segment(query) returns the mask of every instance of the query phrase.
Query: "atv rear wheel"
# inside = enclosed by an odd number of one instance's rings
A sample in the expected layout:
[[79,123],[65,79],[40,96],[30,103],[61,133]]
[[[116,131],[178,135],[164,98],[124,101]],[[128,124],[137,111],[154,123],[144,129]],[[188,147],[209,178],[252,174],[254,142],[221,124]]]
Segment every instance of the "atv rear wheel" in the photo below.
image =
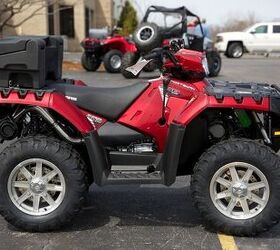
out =
[[278,222],[280,217],[280,162],[279,157],[267,147],[254,141],[245,140],[231,140],[220,143],[210,148],[207,152],[203,154],[199,161],[194,168],[191,184],[192,195],[196,206],[201,213],[209,228],[228,234],[243,236],[251,236],[267,230]]
[[94,55],[90,54],[84,52],[82,55],[81,59],[81,63],[83,67],[86,71],[90,71],[93,72],[97,70],[100,66],[102,62],[102,61],[93,54]]
[[121,68],[122,58],[123,54],[118,50],[109,50],[105,55],[103,60],[104,64],[104,66],[107,72],[112,73],[119,73]]
[[61,141],[41,136],[22,138],[8,147],[0,154],[0,160],[2,164],[0,170],[0,188],[2,192],[0,197],[1,213],[6,220],[16,227],[29,231],[43,231],[56,229],[62,226],[73,218],[80,209],[85,197],[88,187],[85,176],[85,165],[80,156],[71,146]]
[[152,23],[142,23],[136,30],[133,35],[133,39],[139,51],[144,52],[148,52],[155,48],[160,47],[162,42],[162,36],[161,36],[159,27],[156,24]]
[[206,55],[208,63],[209,71],[209,76],[211,77],[215,77],[219,75],[222,66],[222,62],[220,54],[216,51],[210,51],[212,52],[207,52]]
[[138,53],[136,52],[129,52],[125,53],[122,59],[121,72],[124,77],[128,79],[134,79],[138,78],[138,77],[140,73],[137,75],[135,75],[128,71],[126,69],[131,66],[135,64],[136,64],[140,57]]

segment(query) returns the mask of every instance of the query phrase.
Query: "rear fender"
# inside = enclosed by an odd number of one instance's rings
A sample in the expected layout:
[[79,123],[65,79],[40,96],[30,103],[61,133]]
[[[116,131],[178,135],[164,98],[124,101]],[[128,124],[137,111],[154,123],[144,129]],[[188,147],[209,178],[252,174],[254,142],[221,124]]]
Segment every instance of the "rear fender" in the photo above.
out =
[[81,134],[86,134],[95,129],[94,128],[87,119],[86,117],[79,108],[61,94],[55,92],[38,90],[39,91],[33,90],[5,89],[7,90],[1,90],[0,100],[0,104],[16,104],[28,106],[37,106],[50,109],[54,111],[60,115],[76,128]]

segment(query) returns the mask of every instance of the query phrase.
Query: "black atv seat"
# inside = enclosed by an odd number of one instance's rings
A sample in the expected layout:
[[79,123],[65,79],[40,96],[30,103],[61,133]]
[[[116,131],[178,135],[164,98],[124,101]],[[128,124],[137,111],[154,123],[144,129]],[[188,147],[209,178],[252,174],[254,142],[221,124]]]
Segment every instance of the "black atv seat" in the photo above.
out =
[[148,87],[149,83],[136,83],[136,84],[124,87],[108,88],[97,87],[79,86],[67,84],[49,84],[48,87],[64,95],[69,99],[76,103],[79,107],[88,111],[94,112],[94,113],[110,120],[117,120],[120,116],[140,94]]

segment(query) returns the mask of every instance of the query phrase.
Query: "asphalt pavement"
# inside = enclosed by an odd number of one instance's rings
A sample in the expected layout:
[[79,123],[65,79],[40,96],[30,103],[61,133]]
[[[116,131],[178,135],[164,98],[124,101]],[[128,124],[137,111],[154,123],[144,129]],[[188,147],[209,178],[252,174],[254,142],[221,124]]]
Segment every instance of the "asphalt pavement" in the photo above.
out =
[[[4,219],[0,218],[0,249],[42,249],[46,250],[55,249],[138,249],[218,249],[279,249],[280,241],[280,223],[268,232],[253,238],[229,237],[223,238],[223,235],[218,235],[210,230],[203,227],[203,222],[191,202],[189,187],[189,177],[179,177],[175,184],[168,188],[161,185],[141,185],[109,186],[101,188],[93,185],[90,189],[86,205],[81,214],[74,218],[71,224],[62,230],[48,233],[27,233],[16,229],[6,223]],[[273,83],[280,83],[280,58],[274,58],[254,57],[248,56],[238,60],[231,60],[223,58],[223,68],[218,79],[223,80],[264,82]],[[126,80],[119,74],[109,74],[102,72],[91,73],[80,71],[65,72],[64,77],[81,79],[91,86],[111,86],[118,87],[131,84],[137,81],[143,81],[158,76],[158,72],[141,75],[140,79],[134,80]]]

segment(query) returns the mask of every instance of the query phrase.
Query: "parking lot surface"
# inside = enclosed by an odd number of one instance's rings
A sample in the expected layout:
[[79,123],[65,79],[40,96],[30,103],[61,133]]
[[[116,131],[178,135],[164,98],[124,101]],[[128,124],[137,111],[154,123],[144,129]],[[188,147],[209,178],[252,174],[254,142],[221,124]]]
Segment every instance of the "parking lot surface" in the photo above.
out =
[[[160,185],[126,186],[109,186],[101,188],[93,185],[90,190],[85,208],[80,215],[73,219],[72,224],[57,232],[43,233],[28,233],[20,231],[7,224],[4,219],[0,218],[0,249],[95,249],[185,249],[255,249],[279,249],[280,241],[280,223],[270,231],[253,238],[230,237],[224,238],[209,229],[205,229],[196,209],[192,206],[189,189],[189,177],[179,177],[175,184],[168,188]],[[275,83],[280,83],[280,58],[248,57],[236,60],[223,59],[223,69],[218,79],[223,80],[248,81]],[[139,80],[126,80],[119,74],[108,74],[104,72],[91,73],[78,71],[76,72],[65,72],[65,77],[81,79],[93,86],[124,86],[140,80],[144,80],[158,76],[158,73],[143,74]]]

